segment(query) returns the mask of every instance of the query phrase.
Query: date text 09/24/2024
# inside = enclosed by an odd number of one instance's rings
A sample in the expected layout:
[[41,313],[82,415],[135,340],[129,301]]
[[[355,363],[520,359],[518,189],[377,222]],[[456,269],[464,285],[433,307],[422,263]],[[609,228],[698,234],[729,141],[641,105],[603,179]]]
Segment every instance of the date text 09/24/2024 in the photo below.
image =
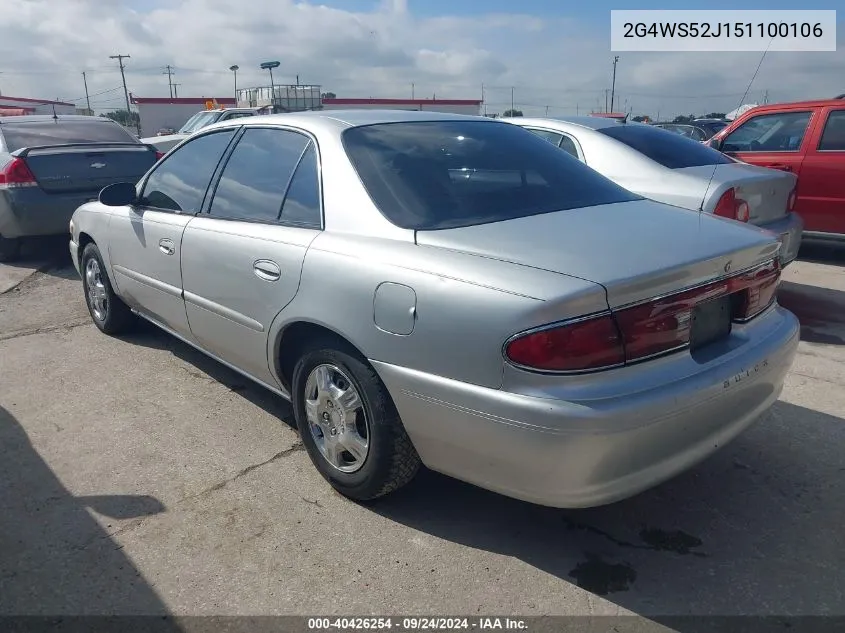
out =
[[527,624],[523,619],[507,617],[478,617],[474,618],[460,617],[429,617],[416,616],[395,618],[389,617],[323,617],[309,618],[307,624],[308,630],[326,630],[341,631],[364,630],[386,630],[413,631],[430,630],[451,631],[474,630],[527,630]]

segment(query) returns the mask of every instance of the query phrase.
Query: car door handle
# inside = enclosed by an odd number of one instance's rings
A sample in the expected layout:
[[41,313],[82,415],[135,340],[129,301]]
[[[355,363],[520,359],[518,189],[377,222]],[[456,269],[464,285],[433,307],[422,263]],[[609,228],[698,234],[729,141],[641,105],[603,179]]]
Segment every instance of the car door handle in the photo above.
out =
[[791,172],[793,169],[791,165],[781,164],[771,164],[767,166],[772,169],[780,170],[784,171]]
[[280,279],[281,275],[281,267],[276,263],[269,260],[256,260],[253,265],[253,270],[255,275],[262,280],[271,282]]
[[159,241],[159,248],[162,253],[169,255],[173,255],[175,251],[175,247],[173,241],[169,239],[165,238]]

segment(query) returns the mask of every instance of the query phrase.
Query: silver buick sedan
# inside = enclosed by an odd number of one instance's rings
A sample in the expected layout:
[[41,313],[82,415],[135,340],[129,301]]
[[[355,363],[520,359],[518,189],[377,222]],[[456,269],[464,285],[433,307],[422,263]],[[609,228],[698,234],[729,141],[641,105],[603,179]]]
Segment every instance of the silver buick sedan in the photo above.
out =
[[793,174],[743,163],[689,138],[647,124],[627,123],[607,118],[583,116],[563,119],[533,118],[509,118],[504,120],[524,127],[555,144],[620,185],[647,198],[689,209],[709,213],[762,227],[772,232],[783,244],[780,263],[785,267],[797,257],[803,229],[803,222],[799,215],[792,212],[796,199],[797,177]]
[[302,441],[318,470],[338,491],[356,500],[373,499],[406,485],[421,465],[516,498],[562,508],[606,504],[642,491],[692,466],[743,431],[777,399],[798,343],[796,318],[776,303],[780,244],[763,230],[646,200],[624,189],[523,128],[489,119],[427,112],[335,111],[244,118],[203,129],[175,148],[137,183],[113,184],[72,218],[70,247],[94,324],[107,335],[123,332],[140,316],[292,402]]

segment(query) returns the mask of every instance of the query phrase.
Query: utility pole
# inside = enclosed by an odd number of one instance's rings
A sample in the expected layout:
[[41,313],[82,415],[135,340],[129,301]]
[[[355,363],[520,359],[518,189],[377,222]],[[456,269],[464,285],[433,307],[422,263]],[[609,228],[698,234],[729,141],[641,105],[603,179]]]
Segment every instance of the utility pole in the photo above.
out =
[[511,114],[513,117],[513,112],[515,108],[514,99],[514,87],[512,87],[511,90]]
[[170,98],[173,98],[173,90],[172,75],[174,74],[171,66],[167,65],[165,71],[161,74],[166,74],[168,77],[168,82],[170,94]]
[[486,118],[487,114],[487,108],[485,96],[485,87],[483,82],[482,81],[481,88],[481,98],[483,106],[483,114]]
[[611,92],[607,89],[605,89],[605,113],[607,113],[609,112],[608,107],[608,93]]
[[180,83],[174,83],[172,84],[173,88],[173,96],[174,98],[178,98],[178,96],[177,87],[181,85]]
[[618,55],[614,57],[613,64],[613,73],[611,95],[611,111],[613,111],[614,103],[615,92],[616,70],[617,64],[619,60],[619,56]]
[[127,112],[130,112],[130,108],[129,97],[125,77],[125,67],[123,63],[123,59],[129,59],[131,55],[125,55],[119,54],[110,56],[110,59],[117,59],[119,62],[119,66],[122,78],[123,86],[125,95],[126,107]]
[[82,73],[84,83],[87,109],[89,113],[93,114],[93,111],[91,109],[89,94],[87,84],[87,80],[86,73],[84,70]]
[[763,103],[763,104],[767,104],[769,102],[768,99],[768,90],[766,90],[764,94]]
[[299,86],[300,84],[299,76],[297,73],[296,78],[296,85]]
[[415,96],[415,85],[412,81],[411,86],[411,99],[414,100]]
[[548,116],[549,109],[549,105],[546,105],[545,108],[545,115]]

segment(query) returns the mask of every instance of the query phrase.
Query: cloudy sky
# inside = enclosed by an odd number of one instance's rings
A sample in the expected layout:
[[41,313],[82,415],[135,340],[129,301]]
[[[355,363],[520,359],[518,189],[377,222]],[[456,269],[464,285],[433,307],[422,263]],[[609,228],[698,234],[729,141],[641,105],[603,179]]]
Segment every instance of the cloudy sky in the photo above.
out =
[[[795,9],[794,0],[715,0],[693,4],[686,0],[657,3],[647,0],[595,0],[588,2],[545,0],[323,0],[2,0],[4,17],[0,21],[0,90],[1,94],[69,100],[85,106],[82,72],[86,71],[93,107],[100,111],[120,108],[124,98],[117,64],[109,55],[128,54],[126,78],[130,92],[141,97],[169,96],[165,65],[174,66],[179,96],[230,96],[234,87],[230,65],[239,64],[238,86],[267,84],[266,72],[257,67],[262,60],[278,60],[282,65],[273,75],[277,83],[314,83],[342,97],[411,97],[480,98],[484,84],[487,112],[500,112],[510,107],[512,88],[515,105],[526,114],[571,114],[604,108],[605,92],[611,85],[610,9],[706,8],[711,9]],[[738,105],[760,60],[760,53],[621,53],[617,77],[617,104],[634,113],[666,116],[729,110]],[[837,37],[840,49],[834,53],[768,53],[745,101],[780,101],[833,96],[845,91],[845,12],[840,12]],[[805,8],[834,9],[839,0],[820,0]]]

